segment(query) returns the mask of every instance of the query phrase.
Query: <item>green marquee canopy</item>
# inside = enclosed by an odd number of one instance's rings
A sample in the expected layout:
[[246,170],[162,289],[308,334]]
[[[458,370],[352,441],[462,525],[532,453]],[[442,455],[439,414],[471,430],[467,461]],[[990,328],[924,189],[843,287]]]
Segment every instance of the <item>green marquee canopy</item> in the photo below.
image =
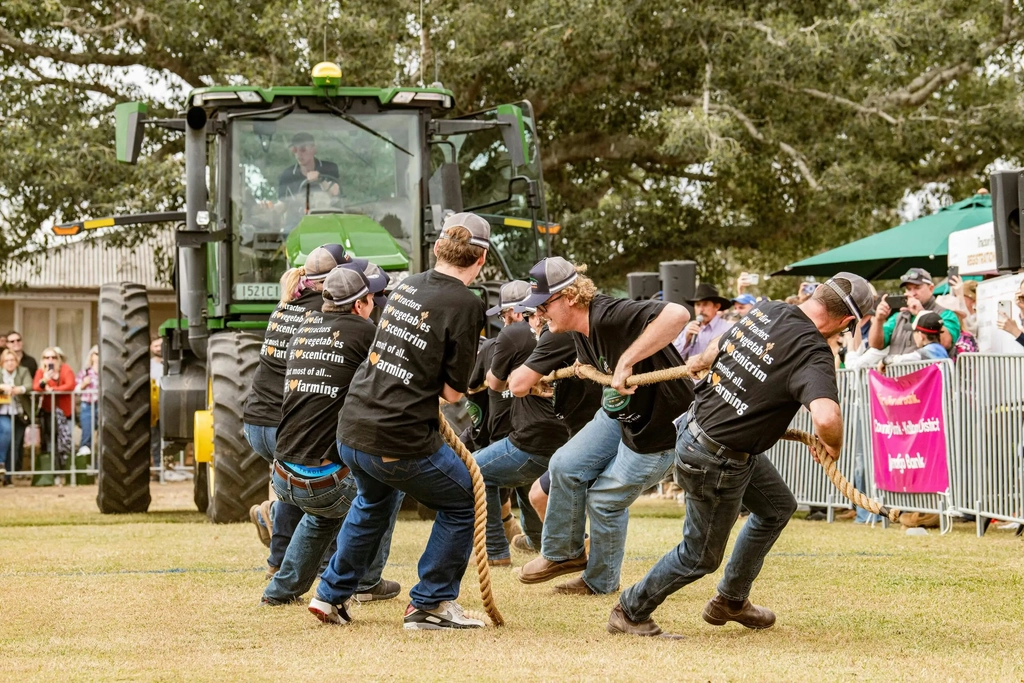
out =
[[991,197],[986,194],[979,194],[946,207],[931,215],[923,217],[789,265],[771,275],[818,276],[827,277],[844,270],[858,274],[869,280],[884,279],[897,279],[911,267],[925,268],[936,278],[944,276],[947,269],[948,234],[992,221]]

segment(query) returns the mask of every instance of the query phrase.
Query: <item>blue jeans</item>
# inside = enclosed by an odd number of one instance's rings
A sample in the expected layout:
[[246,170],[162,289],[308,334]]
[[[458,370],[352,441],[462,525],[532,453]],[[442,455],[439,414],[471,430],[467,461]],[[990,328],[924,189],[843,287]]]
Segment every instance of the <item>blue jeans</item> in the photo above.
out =
[[672,593],[717,569],[721,564],[730,533],[742,505],[751,511],[736,540],[717,593],[729,600],[742,601],[748,598],[753,581],[760,572],[764,559],[797,508],[796,500],[779,473],[763,454],[750,455],[745,462],[711,454],[699,444],[685,427],[687,420],[684,416],[677,438],[676,481],[686,492],[686,511],[682,542],[657,562],[642,580],[622,593],[620,603],[626,615],[633,621],[644,621]]
[[594,418],[552,456],[549,465],[551,485],[543,532],[542,554],[546,559],[557,562],[579,557],[584,551],[586,515],[590,515],[591,553],[582,579],[596,593],[611,593],[618,590],[628,523],[628,508],[644,491],[657,485],[671,468],[674,452],[670,450],[651,454],[637,454],[621,442],[621,426],[600,409]]
[[352,595],[378,552],[402,491],[437,513],[427,545],[418,564],[419,582],[410,589],[411,604],[416,608],[427,610],[437,608],[442,602],[455,600],[472,551],[474,526],[474,500],[470,476],[464,464],[446,444],[426,458],[404,459],[381,458],[339,443],[340,455],[358,484],[358,492],[338,537],[338,548],[322,576],[316,592],[318,599],[336,605],[341,604]]
[[[298,506],[278,500],[273,503],[272,510],[273,520],[264,520],[268,527],[272,529],[270,552],[267,562],[270,567],[281,567],[288,547],[296,529],[303,517],[303,512]],[[277,427],[272,427],[243,423],[244,436],[254,451],[266,460],[269,464],[273,464],[276,446]]]
[[[549,458],[532,455],[515,447],[507,437],[478,451],[474,454],[486,487],[487,507],[487,527],[486,538],[488,559],[510,559],[510,550],[503,528],[499,488],[516,488],[530,485],[547,469]],[[527,500],[520,499],[521,525],[535,547],[540,547],[542,524],[539,517]]]
[[5,478],[5,482],[10,482],[10,475],[16,463],[13,456],[14,448],[14,433],[15,423],[18,417],[10,415],[0,415],[0,455],[3,459],[6,474]]
[[95,423],[96,415],[94,409],[95,403],[83,401],[81,401],[80,416],[81,440],[80,447],[88,447],[91,451],[93,431],[95,427]]
[[[264,597],[272,601],[283,603],[297,599],[309,590],[322,564],[333,555],[332,542],[337,536],[357,492],[355,480],[349,475],[336,480],[336,486],[313,491],[303,486],[301,477],[293,477],[290,482],[274,470],[273,485],[279,500],[298,507],[305,513],[296,529],[279,570],[271,580],[264,592]],[[403,496],[398,496],[396,506],[392,512],[390,524],[382,540],[378,554],[357,587],[356,592],[364,593],[378,584],[389,554],[392,534]]]

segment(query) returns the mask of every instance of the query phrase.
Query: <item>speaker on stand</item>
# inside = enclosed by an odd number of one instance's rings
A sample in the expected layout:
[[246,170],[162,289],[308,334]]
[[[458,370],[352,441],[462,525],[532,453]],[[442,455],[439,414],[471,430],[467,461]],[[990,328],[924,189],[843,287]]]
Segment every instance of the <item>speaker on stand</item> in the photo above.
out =
[[661,291],[661,281],[659,273],[651,272],[633,272],[627,274],[628,290],[629,298],[633,300],[649,300]]
[[1024,185],[1019,182],[1020,171],[999,171],[992,173],[990,181],[997,267],[1000,272],[1012,272],[1020,269],[1023,257],[1020,233],[1020,207]]

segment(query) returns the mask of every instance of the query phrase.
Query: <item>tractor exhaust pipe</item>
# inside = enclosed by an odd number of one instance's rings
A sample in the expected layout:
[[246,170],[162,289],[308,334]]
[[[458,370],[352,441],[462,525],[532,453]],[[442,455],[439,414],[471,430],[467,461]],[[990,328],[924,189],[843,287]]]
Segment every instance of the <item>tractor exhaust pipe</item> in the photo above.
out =
[[[185,153],[186,175],[186,231],[207,231],[208,217],[206,177],[206,112],[200,107],[189,108],[186,117]],[[188,321],[188,336],[190,349],[204,362],[207,357],[208,328],[206,322],[206,300],[207,296],[205,252],[203,247],[179,247],[179,262],[181,266],[179,287],[182,291],[182,310]]]

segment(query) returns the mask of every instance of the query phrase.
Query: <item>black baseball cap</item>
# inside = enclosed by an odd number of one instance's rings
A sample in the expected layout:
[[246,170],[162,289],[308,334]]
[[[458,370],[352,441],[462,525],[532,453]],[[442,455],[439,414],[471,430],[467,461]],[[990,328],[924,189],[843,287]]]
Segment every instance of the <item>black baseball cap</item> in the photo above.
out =
[[387,298],[383,293],[390,284],[390,276],[377,265],[365,259],[355,258],[349,262],[342,265],[343,267],[356,270],[364,275],[368,283],[369,291],[373,293],[375,306],[382,308],[387,304]]
[[561,257],[548,257],[537,263],[530,271],[531,294],[514,308],[517,312],[521,312],[525,309],[534,309],[545,302],[553,295],[571,285],[578,277],[575,267],[572,263]]
[[346,252],[343,246],[339,244],[327,244],[316,248],[308,255],[304,265],[306,277],[312,280],[323,280],[337,266],[351,261],[351,257]]
[[[503,285],[500,289],[498,304],[490,308],[486,312],[486,316],[493,316],[509,308],[515,309],[517,305],[522,303],[531,293],[531,284],[522,280],[513,280]],[[517,309],[516,312],[524,312]]]
[[923,333],[932,334],[940,334],[944,326],[943,320],[939,314],[931,311],[924,311],[917,316],[914,325],[914,329]]
[[909,284],[922,285],[920,284],[934,285],[933,281],[929,272],[922,268],[911,268],[901,277],[900,282],[901,288]]
[[370,291],[369,284],[365,276],[358,270],[340,266],[333,269],[326,277],[324,282],[323,297],[326,301],[330,301],[339,306],[351,304],[366,296]]

